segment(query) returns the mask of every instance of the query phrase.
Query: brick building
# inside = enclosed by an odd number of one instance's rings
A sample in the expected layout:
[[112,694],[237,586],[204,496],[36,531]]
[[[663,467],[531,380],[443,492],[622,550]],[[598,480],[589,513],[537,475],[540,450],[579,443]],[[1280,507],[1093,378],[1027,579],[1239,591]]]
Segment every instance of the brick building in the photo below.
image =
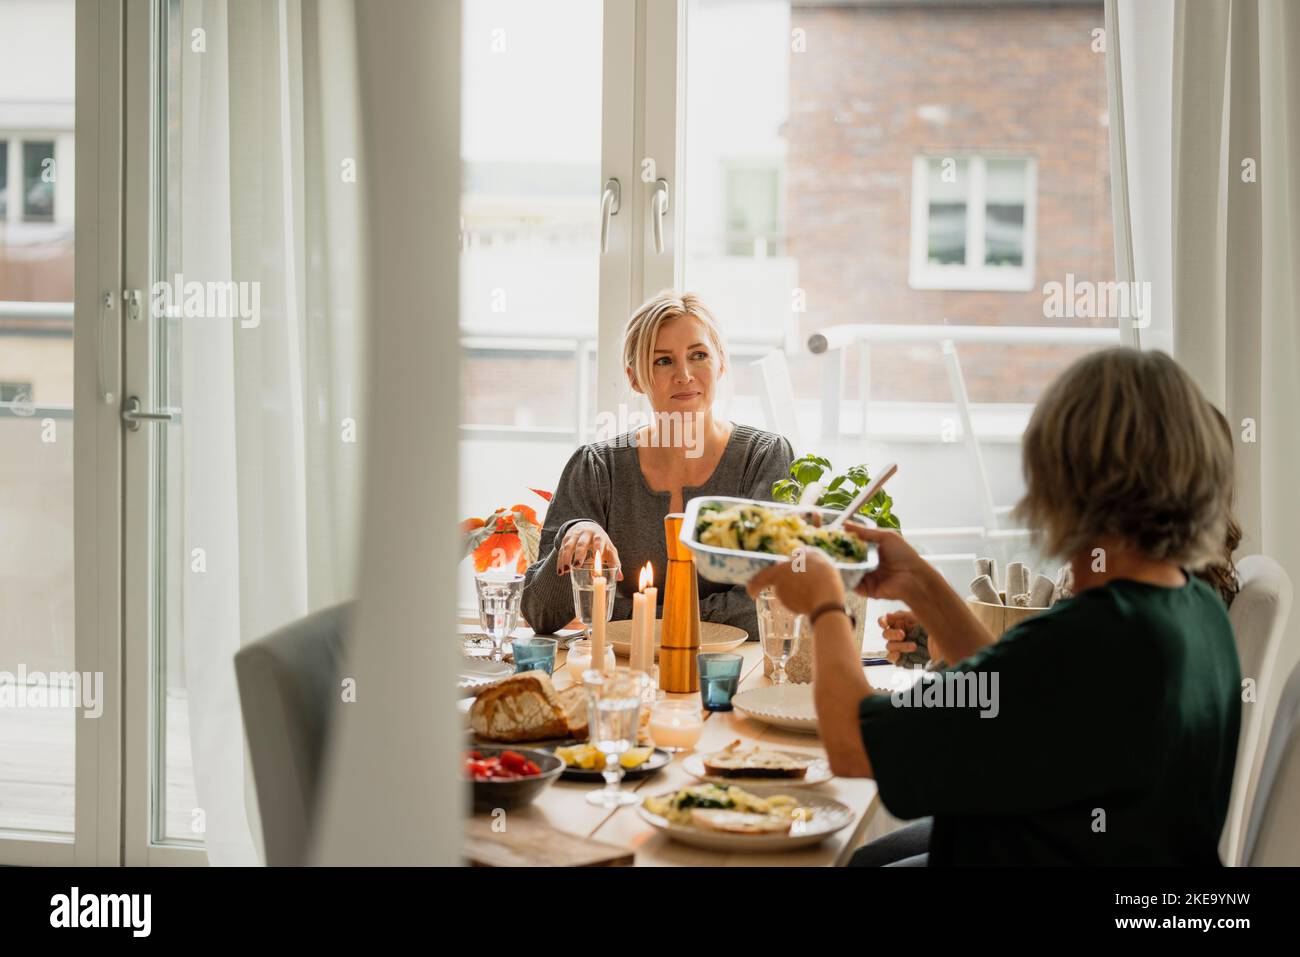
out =
[[[791,9],[791,28],[803,30],[807,51],[790,56],[790,100],[784,187],[787,254],[797,259],[812,323],[1036,325],[1114,325],[1114,319],[1045,319],[1043,283],[1114,279],[1105,76],[1102,2],[831,2],[796,2]],[[1033,402],[1056,371],[1081,352],[1076,346],[963,346],[962,361],[973,401]],[[872,351],[872,399],[942,401],[949,393],[934,347],[877,347]],[[985,260],[962,270],[963,246],[981,214],[985,219]],[[984,210],[976,210],[975,187],[984,191]]]

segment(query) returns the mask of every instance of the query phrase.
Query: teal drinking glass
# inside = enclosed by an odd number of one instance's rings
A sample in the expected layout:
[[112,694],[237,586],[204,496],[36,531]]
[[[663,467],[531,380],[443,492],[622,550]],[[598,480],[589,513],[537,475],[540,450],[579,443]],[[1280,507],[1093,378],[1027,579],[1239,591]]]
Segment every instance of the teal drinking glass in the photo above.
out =
[[705,709],[711,711],[732,711],[731,699],[737,691],[743,659],[740,655],[731,653],[701,653],[697,657],[701,698]]
[[549,675],[553,674],[558,641],[554,638],[532,637],[514,639],[512,645],[516,673],[539,669]]

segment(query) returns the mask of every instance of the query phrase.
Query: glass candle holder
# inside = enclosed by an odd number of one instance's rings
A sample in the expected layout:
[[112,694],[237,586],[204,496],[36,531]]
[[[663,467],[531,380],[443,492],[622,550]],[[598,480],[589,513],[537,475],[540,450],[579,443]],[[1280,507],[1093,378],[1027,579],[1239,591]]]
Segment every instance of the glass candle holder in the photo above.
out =
[[732,711],[731,700],[738,688],[743,658],[739,655],[731,653],[702,653],[697,656],[700,692],[704,708],[710,711]]
[[693,700],[661,700],[652,706],[648,729],[655,746],[671,752],[677,752],[693,749],[702,735],[704,721],[699,704]]
[[[579,639],[569,643],[566,655],[565,669],[576,684],[581,684],[583,680],[583,673],[592,667],[591,658],[591,641],[587,639]],[[611,644],[607,644],[605,651],[604,671],[613,670],[616,666],[616,658]]]

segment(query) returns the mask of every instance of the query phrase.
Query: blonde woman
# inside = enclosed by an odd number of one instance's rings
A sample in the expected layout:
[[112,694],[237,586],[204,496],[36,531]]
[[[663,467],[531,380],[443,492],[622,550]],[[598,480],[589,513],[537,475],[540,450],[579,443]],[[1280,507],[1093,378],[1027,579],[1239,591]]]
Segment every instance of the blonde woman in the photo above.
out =
[[[539,633],[553,632],[574,619],[574,606],[568,573],[572,567],[588,565],[599,551],[605,564],[618,563],[622,569],[612,615],[617,619],[631,618],[631,599],[641,567],[651,561],[661,599],[667,565],[663,520],[667,514],[681,511],[690,498],[703,495],[741,496],[768,500],[773,482],[786,476],[792,457],[791,445],[782,436],[718,419],[712,414],[716,388],[727,371],[727,351],[717,323],[695,294],[663,291],[640,307],[627,323],[622,352],[629,388],[648,399],[655,416],[640,429],[579,448],[564,468],[544,521],[538,561],[528,568],[521,608],[530,625]],[[742,586],[724,586],[699,580],[701,618],[739,627],[756,638],[755,606]]]
[[[1034,411],[1022,444],[1027,491],[1019,510],[1047,551],[1071,561],[1076,595],[1015,627],[994,644],[958,595],[898,534],[856,528],[879,547],[880,566],[860,587],[864,595],[904,600],[955,665],[932,679],[933,697],[877,694],[858,666],[837,573],[812,549],[802,575],[782,564],[754,577],[750,589],[774,584],[787,607],[811,615],[815,645],[815,703],[831,766],[838,775],[876,778],[885,807],[898,818],[934,818],[883,840],[894,863],[973,864],[1079,864],[1214,865],[1229,798],[1241,710],[1239,665],[1226,609],[1214,590],[1190,572],[1219,559],[1225,539],[1232,482],[1232,448],[1215,412],[1186,373],[1164,354],[1115,349],[1081,358],[1054,382]],[[864,847],[855,862],[882,862],[882,846]],[[952,693],[960,683],[967,691],[964,702]]]

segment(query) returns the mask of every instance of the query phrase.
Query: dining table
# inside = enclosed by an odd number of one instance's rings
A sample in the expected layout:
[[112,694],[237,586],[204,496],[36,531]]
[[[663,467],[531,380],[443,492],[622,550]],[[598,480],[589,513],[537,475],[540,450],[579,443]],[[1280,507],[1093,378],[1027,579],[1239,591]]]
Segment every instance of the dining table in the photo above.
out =
[[[863,842],[898,826],[882,807],[874,779],[836,777],[810,788],[845,805],[852,810],[852,823],[812,846],[782,852],[722,852],[690,846],[673,840],[642,817],[636,804],[610,810],[587,802],[588,792],[604,784],[558,780],[527,806],[507,812],[569,834],[632,851],[635,866],[843,866]],[[761,745],[764,749],[786,751],[814,757],[826,757],[817,734],[785,729],[748,717],[739,711],[703,711],[703,733],[693,751],[677,752],[662,770],[642,778],[622,781],[623,788],[643,797],[671,792],[700,782],[685,770],[682,761],[691,754],[717,751],[738,740],[744,746]],[[770,684],[759,643],[751,639],[733,650],[743,658],[738,693]],[[863,665],[869,681],[877,688],[888,688],[900,669],[888,664]],[[558,649],[553,678],[557,691],[573,683],[565,667],[563,645]],[[664,694],[669,699],[702,701],[698,692],[687,694]],[[532,636],[532,630],[522,626],[512,633],[511,639]],[[478,628],[467,621],[460,626],[463,634],[478,632]],[[789,789],[796,796],[804,787]]]

